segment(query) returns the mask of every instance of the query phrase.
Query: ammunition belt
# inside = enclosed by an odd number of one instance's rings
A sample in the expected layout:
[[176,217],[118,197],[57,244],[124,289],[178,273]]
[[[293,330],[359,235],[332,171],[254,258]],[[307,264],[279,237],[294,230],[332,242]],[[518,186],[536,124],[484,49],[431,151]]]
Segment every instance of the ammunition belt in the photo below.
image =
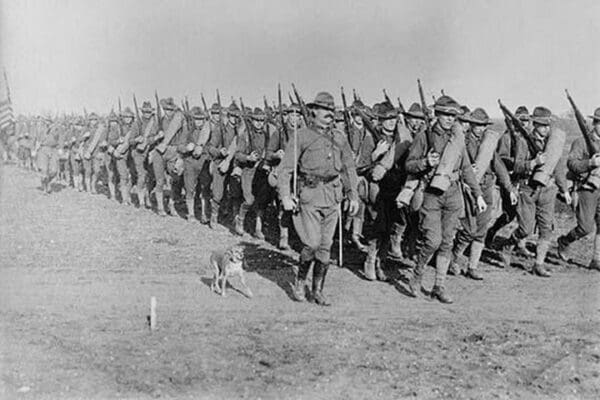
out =
[[321,176],[310,174],[304,174],[300,173],[299,176],[300,181],[302,185],[311,188],[315,188],[321,184],[327,184],[332,182],[339,178],[339,175],[329,176]]

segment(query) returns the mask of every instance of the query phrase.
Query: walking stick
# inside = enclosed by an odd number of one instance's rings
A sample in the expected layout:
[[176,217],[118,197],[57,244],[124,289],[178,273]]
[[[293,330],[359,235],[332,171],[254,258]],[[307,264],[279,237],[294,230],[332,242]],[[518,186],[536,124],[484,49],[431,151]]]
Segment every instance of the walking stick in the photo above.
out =
[[294,142],[293,146],[294,156],[294,162],[293,183],[293,188],[294,198],[296,199],[298,194],[297,191],[297,166],[299,161],[297,158],[297,128],[296,124],[294,124],[293,131],[293,138]]
[[339,267],[341,268],[343,265],[343,238],[342,219],[342,215],[341,202],[338,206],[338,215],[339,219],[338,224],[338,249]]

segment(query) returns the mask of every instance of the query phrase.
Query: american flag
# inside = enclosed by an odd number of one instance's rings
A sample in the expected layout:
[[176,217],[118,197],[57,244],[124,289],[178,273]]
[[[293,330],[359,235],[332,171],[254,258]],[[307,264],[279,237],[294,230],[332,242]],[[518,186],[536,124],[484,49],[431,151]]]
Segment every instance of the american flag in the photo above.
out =
[[4,70],[4,85],[0,85],[0,130],[5,128],[15,121],[10,96],[10,91],[6,74]]

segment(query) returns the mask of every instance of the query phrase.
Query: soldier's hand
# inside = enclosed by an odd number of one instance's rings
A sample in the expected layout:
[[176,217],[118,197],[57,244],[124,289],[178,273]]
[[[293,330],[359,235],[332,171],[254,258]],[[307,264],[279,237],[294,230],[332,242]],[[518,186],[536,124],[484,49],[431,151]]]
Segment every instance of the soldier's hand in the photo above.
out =
[[155,140],[159,140],[163,138],[164,137],[164,133],[162,130],[158,132],[155,136]]
[[344,211],[347,211],[350,216],[353,216],[357,214],[359,210],[359,204],[357,200],[348,200],[344,208]]
[[186,147],[186,151],[188,152],[192,152],[194,150],[195,146],[195,144],[193,143],[188,143]]
[[427,162],[430,167],[436,167],[439,165],[440,159],[440,154],[434,151],[430,151],[427,155]]
[[273,156],[278,159],[282,159],[284,156],[284,150],[282,149],[280,149],[276,151]]
[[590,160],[590,165],[594,168],[599,167],[600,165],[600,153],[595,153]]
[[534,160],[535,164],[536,167],[544,165],[546,161],[546,157],[545,153],[539,153],[535,158]]
[[570,191],[565,191],[564,193],[563,191],[563,196],[564,200],[567,205],[571,205],[572,201],[572,198],[570,193],[568,192]]
[[487,204],[482,196],[481,195],[477,197],[477,205],[479,212],[484,212],[487,208]]
[[290,211],[294,210],[296,206],[296,202],[295,201],[292,197],[288,196],[286,196],[281,199],[282,206],[285,211]]
[[229,152],[227,148],[226,149],[225,147],[220,149],[220,154],[225,157],[227,156]]
[[375,153],[380,154],[384,153],[388,150],[390,146],[388,142],[384,140],[380,140],[382,141],[379,141],[374,151]]
[[252,162],[256,162],[258,159],[258,154],[254,151],[249,155],[248,156],[248,161]]
[[376,165],[371,172],[372,178],[375,181],[379,181],[382,179],[386,172],[386,170],[383,166],[379,165]]
[[193,150],[193,155],[194,157],[198,157],[202,154],[203,148],[203,146],[201,145],[196,145],[194,149]]
[[517,192],[513,191],[511,191],[509,195],[510,199],[510,202],[513,206],[517,204],[518,202],[518,197]]
[[135,142],[138,143],[142,143],[142,142],[144,139],[144,137],[140,135],[141,136],[137,136],[135,139]]

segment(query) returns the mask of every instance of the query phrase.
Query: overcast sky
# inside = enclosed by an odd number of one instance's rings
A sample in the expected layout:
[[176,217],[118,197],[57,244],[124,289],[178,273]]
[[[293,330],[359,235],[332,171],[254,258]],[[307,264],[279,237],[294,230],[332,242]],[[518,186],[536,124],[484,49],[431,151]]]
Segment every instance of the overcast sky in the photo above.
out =
[[209,103],[213,103],[215,89],[219,87],[224,102],[241,95],[247,104],[259,105],[264,94],[275,100],[277,81],[283,84],[285,98],[290,84],[294,82],[305,98],[311,100],[319,90],[330,90],[339,102],[339,87],[356,88],[369,105],[381,99],[384,86],[395,99],[399,95],[406,106],[417,99],[416,78],[422,78],[426,92],[438,94],[442,88],[460,102],[473,106],[484,106],[492,115],[498,115],[496,101],[500,97],[511,109],[522,103],[532,107],[543,103],[559,114],[569,108],[563,90],[568,87],[586,115],[600,104],[600,1],[517,0],[377,1],[308,0],[216,1],[96,0],[0,0],[0,59],[8,74],[14,107],[17,112],[64,111],[81,111],[84,106],[90,111],[106,112],[117,103],[118,96],[129,106],[134,91],[140,101],[149,97],[157,89],[161,97],[170,96],[179,99],[186,94],[197,104],[203,91]]

